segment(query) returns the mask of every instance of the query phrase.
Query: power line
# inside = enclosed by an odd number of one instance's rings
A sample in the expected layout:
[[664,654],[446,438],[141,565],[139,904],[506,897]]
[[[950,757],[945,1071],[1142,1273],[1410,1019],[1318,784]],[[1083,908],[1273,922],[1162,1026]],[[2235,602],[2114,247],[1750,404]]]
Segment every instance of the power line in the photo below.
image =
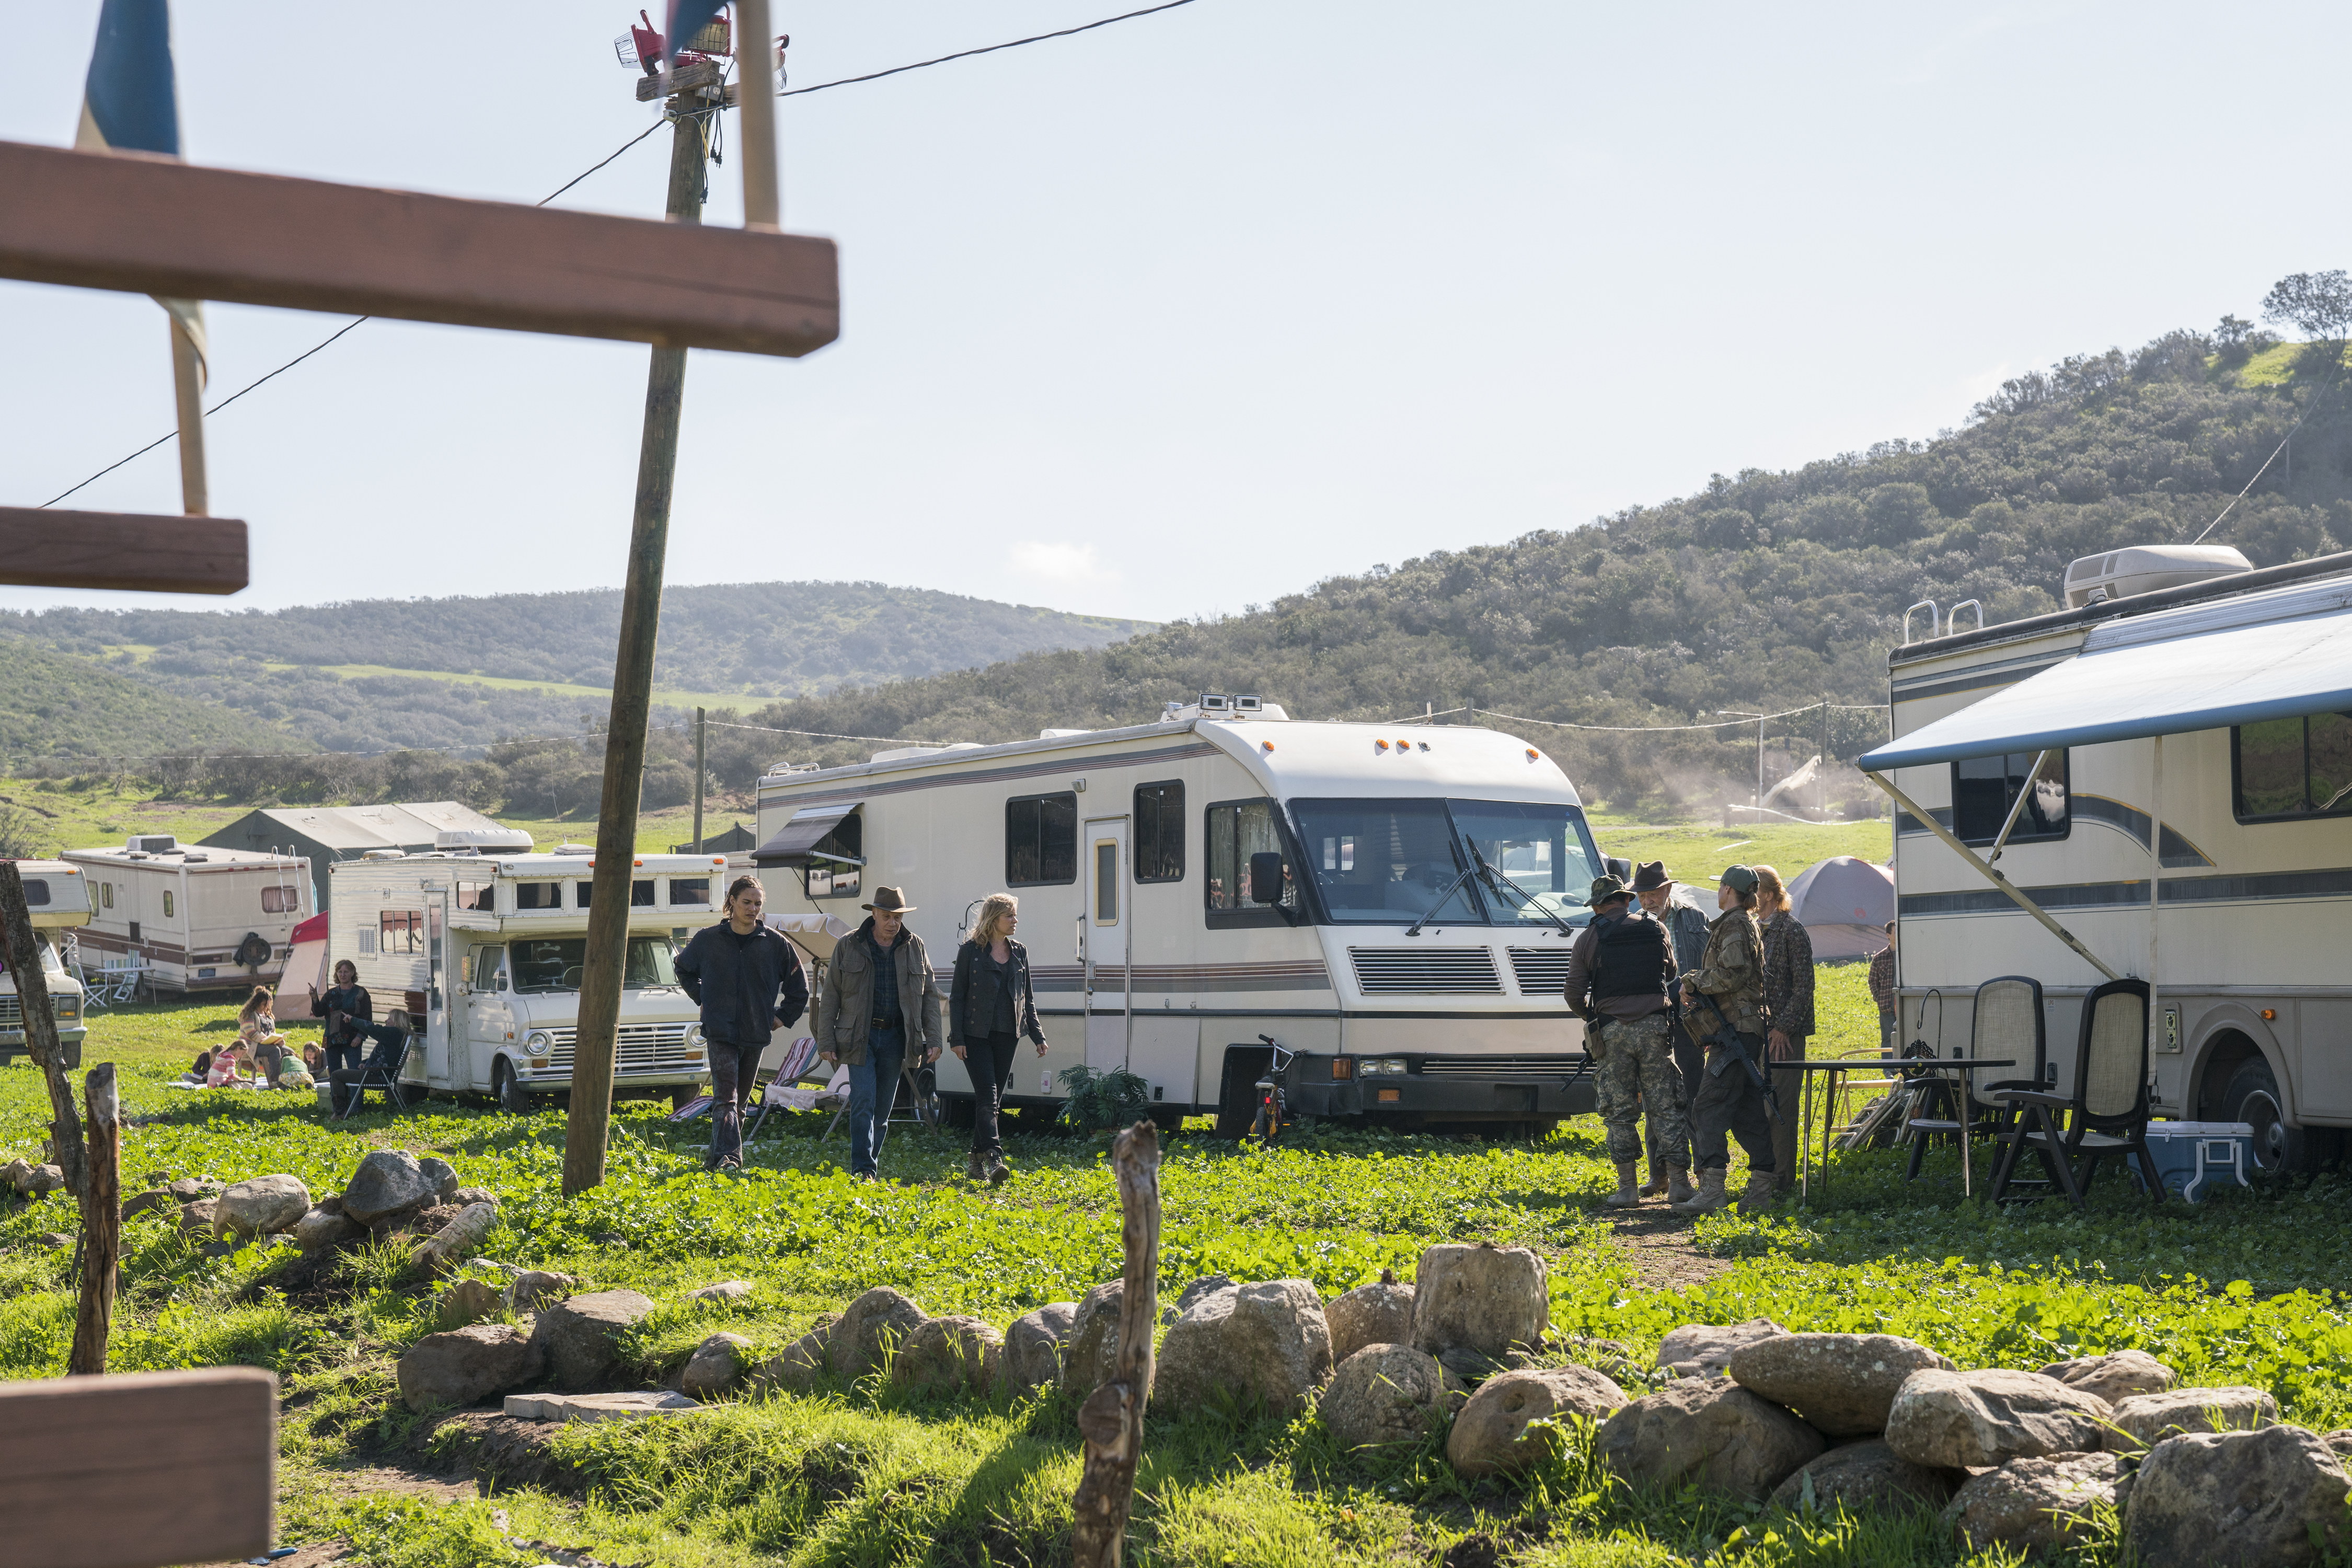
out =
[[2313,396],[2295,423],[2254,475],[2213,521],[2191,541],[2192,545],[2201,542],[2230,513],[2285,449],[2292,439],[2333,389],[2344,367],[2345,350],[2339,348],[2334,367],[2326,384]]
[[[1885,711],[1885,704],[1849,705],[1815,702],[1777,712],[1746,717],[1712,723],[1651,725],[1592,725],[1535,719],[1479,708],[1463,708],[1445,711],[1480,714],[1517,723],[1531,723],[1580,731],[1635,733],[1708,731],[1742,727],[1748,724],[1820,711],[1826,708],[1837,711]],[[1402,722],[1409,723],[1426,716],[1412,716]]]
[[1166,3],[1072,27],[971,49],[867,74],[783,91],[777,96],[793,96],[872,80],[957,60],[1043,41],[1069,37],[1120,22],[1192,4],[1194,0],[1170,0]]

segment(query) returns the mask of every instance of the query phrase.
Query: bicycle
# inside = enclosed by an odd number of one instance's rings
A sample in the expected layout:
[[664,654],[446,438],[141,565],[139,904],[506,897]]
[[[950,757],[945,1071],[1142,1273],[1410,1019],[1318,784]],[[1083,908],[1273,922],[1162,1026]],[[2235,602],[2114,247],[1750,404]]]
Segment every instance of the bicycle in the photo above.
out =
[[1278,1141],[1286,1117],[1286,1105],[1282,1087],[1283,1073],[1296,1053],[1285,1048],[1270,1037],[1260,1035],[1257,1039],[1271,1048],[1272,1056],[1267,1074],[1255,1085],[1261,1096],[1259,1107],[1248,1138],[1271,1150]]

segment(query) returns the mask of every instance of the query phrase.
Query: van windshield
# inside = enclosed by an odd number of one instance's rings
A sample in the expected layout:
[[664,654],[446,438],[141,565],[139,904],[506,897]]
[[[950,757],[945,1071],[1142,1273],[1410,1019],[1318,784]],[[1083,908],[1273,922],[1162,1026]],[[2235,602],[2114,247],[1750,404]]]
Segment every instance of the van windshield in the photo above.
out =
[[[1553,917],[1580,914],[1599,858],[1580,809],[1561,805],[1468,800],[1305,800],[1291,803],[1298,837],[1326,916],[1334,922],[1409,924],[1426,916],[1436,924],[1549,924]],[[1446,891],[1472,864],[1471,845],[1508,889],[1500,890],[1474,878]]]
[[[545,994],[578,991],[584,964],[585,937],[513,939],[509,946],[510,969],[515,990],[522,994]],[[627,945],[624,979],[624,990],[639,990],[677,985],[672,963],[674,948],[667,935],[631,936]]]

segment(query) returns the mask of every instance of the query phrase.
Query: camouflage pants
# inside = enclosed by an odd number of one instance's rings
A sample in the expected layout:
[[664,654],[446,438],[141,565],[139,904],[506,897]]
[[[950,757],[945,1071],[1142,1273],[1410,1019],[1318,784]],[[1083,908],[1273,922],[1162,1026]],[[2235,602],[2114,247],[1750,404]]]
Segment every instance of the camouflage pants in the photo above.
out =
[[1610,1158],[1620,1163],[1637,1162],[1643,1153],[1642,1121],[1645,1110],[1655,1124],[1662,1144],[1670,1151],[1687,1147],[1690,1138],[1683,1076],[1669,1052],[1669,1016],[1663,1012],[1634,1020],[1605,1020],[1598,1026],[1604,1053],[1598,1065],[1597,1100],[1606,1129]]

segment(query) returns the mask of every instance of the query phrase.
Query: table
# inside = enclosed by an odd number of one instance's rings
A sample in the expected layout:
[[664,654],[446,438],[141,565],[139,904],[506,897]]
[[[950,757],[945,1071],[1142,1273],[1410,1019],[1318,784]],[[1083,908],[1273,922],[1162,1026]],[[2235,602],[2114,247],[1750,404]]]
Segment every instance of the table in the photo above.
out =
[[1964,1196],[1972,1196],[1972,1177],[1968,1110],[1969,1094],[1958,1075],[1962,1071],[1986,1068],[2006,1068],[2017,1066],[2017,1058],[1989,1058],[1955,1056],[1945,1058],[1922,1057],[1899,1058],[1886,1065],[1903,1069],[1906,1077],[1916,1078],[1933,1074],[1927,1089],[1940,1100],[1951,1106],[1962,1156]]
[[[1842,1058],[1769,1060],[1765,1064],[1770,1070],[1836,1075],[1864,1068],[1886,1068],[1897,1065],[1876,1057]],[[1810,1181],[1811,1095],[1801,1095],[1801,1126],[1796,1146],[1800,1164],[1798,1187],[1801,1201],[1810,1202]],[[1832,1075],[1824,1109],[1822,1166],[1825,1190],[1837,1118],[1831,1112],[1839,1081]]]

